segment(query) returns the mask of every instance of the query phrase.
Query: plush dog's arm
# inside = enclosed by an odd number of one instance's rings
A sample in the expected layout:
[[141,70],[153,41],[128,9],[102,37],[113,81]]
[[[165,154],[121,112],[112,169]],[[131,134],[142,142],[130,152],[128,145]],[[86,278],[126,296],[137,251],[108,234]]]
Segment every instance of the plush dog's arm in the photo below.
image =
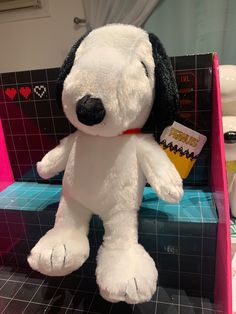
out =
[[153,188],[161,199],[171,203],[175,203],[180,201],[183,195],[183,187],[182,180],[178,172],[175,167],[166,154],[153,138],[147,136],[143,136],[139,141],[137,147],[137,153],[138,161],[145,176],[148,182]]
[[54,176],[58,173],[64,170],[66,166],[70,152],[78,134],[78,130],[76,132],[66,137],[61,140],[58,146],[57,146],[46,154],[41,161],[37,163],[37,170],[40,176],[44,179],[48,179]]

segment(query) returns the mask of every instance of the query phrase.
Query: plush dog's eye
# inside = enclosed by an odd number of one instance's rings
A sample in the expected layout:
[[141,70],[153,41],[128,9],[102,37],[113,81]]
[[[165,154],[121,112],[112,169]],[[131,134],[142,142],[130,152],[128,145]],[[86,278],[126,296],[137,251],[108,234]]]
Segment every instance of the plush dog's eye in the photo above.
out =
[[145,71],[146,76],[149,77],[148,71],[146,66],[144,62],[142,60],[141,63]]

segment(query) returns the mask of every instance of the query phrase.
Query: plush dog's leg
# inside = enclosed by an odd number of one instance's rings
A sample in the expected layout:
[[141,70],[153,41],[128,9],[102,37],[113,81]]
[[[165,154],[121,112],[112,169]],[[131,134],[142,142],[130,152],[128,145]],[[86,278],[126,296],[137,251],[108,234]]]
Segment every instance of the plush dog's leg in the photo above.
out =
[[97,271],[96,269],[97,282],[99,286],[101,295],[107,300],[112,302],[125,301],[132,304],[144,302],[150,300],[156,289],[157,279],[157,272],[154,261],[140,244],[138,244],[137,225],[137,210],[126,210],[118,211],[114,210],[109,214],[102,217],[105,229],[104,241],[101,247],[100,247],[97,259]]
[[30,265],[33,269],[50,276],[60,276],[68,274],[77,269],[82,265],[89,255],[89,244],[87,236],[88,232],[89,223],[91,216],[91,212],[85,209],[76,201],[64,196],[62,196],[59,206],[56,218],[55,226],[42,237],[31,251],[28,261]]

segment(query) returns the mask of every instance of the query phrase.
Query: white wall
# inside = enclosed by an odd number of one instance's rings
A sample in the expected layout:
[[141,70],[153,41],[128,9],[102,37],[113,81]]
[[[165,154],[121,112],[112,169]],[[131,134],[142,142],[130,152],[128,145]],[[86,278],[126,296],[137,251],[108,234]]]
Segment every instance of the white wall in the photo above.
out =
[[236,64],[236,47],[235,43],[236,23],[236,0],[177,0],[161,0],[143,27],[148,31],[156,33],[163,43],[166,49],[168,54],[172,56],[190,54],[195,54],[212,52],[216,51],[219,55],[221,64]]
[[72,45],[85,31],[85,27],[81,26],[76,29],[73,22],[74,17],[77,16],[83,18],[84,14],[81,0],[47,0],[49,3],[50,17],[41,18],[4,23],[0,23],[0,73],[36,69],[57,67],[61,65],[68,51]]

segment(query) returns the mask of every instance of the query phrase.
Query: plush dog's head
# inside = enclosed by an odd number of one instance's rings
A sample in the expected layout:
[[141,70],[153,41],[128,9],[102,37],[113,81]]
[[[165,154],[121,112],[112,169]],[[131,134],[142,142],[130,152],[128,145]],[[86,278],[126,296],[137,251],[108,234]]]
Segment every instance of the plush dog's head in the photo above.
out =
[[169,59],[158,38],[154,35],[134,26],[118,24],[112,24],[94,30],[80,39],[72,48],[61,69],[58,80],[57,91],[57,98],[70,122],[78,129],[88,134],[109,137],[119,135],[130,129],[141,129],[145,132],[161,131],[165,127],[173,122],[174,116],[178,106],[178,95],[176,83]]

